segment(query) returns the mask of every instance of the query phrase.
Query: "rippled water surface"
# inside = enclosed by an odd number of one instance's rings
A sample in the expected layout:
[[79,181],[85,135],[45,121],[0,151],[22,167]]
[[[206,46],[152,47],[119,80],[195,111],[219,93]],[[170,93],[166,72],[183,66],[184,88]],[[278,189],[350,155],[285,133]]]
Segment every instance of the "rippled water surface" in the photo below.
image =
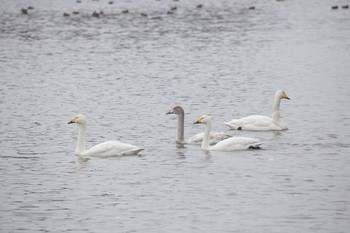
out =
[[[217,0],[189,1],[151,0],[139,1],[115,0],[112,5],[106,0],[59,1],[39,0],[18,1],[0,0],[0,157],[0,232],[254,232],[348,232],[350,228],[350,90],[350,9],[331,10],[331,6],[350,4],[346,0],[332,1],[243,1]],[[203,152],[198,145],[181,147],[175,144],[177,118],[164,114],[174,105],[182,105],[186,112],[185,123],[187,137],[204,130],[202,126],[191,124],[204,113],[212,116],[214,130],[258,138],[264,142],[263,150],[236,152]],[[119,158],[92,158],[84,162],[74,155],[78,130],[77,125],[66,125],[78,112],[88,116],[87,147],[108,140],[119,140],[146,148],[142,155]],[[274,92],[279,89],[284,89],[292,100],[282,100],[281,113],[290,130],[281,132],[238,132],[228,130],[222,123],[233,118],[254,114],[270,115]],[[21,14],[21,8],[34,7],[27,15]],[[94,10],[104,13],[98,18],[90,17]],[[166,14],[175,5],[178,9]]]

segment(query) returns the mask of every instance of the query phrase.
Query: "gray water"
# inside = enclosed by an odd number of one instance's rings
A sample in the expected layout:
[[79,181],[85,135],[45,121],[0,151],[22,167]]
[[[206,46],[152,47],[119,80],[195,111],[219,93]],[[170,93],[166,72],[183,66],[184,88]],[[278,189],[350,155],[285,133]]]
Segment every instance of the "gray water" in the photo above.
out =
[[[188,0],[134,1],[121,0],[109,5],[107,0],[58,1],[42,0],[15,1],[1,0],[0,13],[0,180],[0,232],[277,232],[348,232],[350,228],[350,90],[350,9],[331,10],[332,5],[347,5],[349,1],[272,1]],[[263,150],[234,152],[206,152],[194,145],[182,147],[175,145],[177,117],[164,114],[175,105],[181,105],[185,110],[186,138],[204,130],[202,126],[191,124],[206,113],[212,117],[214,130],[233,134],[258,138],[264,142]],[[88,116],[87,148],[107,140],[119,140],[146,148],[140,155],[117,158],[94,158],[84,161],[73,155],[79,127],[67,124],[78,112]],[[281,132],[244,132],[230,131],[223,123],[228,120],[253,114],[270,115],[275,91],[284,89],[292,100],[282,100],[281,113],[290,130]],[[105,12],[100,18],[91,18],[93,10]],[[21,13],[21,8],[34,6],[26,16]],[[165,13],[173,6],[179,7],[173,14]],[[64,12],[71,13],[78,10],[79,15],[62,16]],[[121,14],[124,9],[129,9],[130,14]],[[195,8],[199,3],[204,5],[201,9]],[[255,10],[247,10],[251,6],[255,6]]]

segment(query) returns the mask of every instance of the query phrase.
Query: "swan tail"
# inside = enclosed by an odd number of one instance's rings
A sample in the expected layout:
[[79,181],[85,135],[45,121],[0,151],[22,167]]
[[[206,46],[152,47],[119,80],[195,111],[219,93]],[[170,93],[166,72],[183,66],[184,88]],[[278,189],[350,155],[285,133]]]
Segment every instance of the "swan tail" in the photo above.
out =
[[226,125],[230,128],[234,130],[241,130],[242,128],[242,127],[229,122],[225,122],[227,123],[223,123]]
[[263,144],[260,142],[256,143],[255,143],[249,146],[248,149],[253,150],[257,149],[261,149],[261,147],[259,147]]
[[139,148],[134,149],[128,150],[122,153],[122,155],[135,155],[144,150],[145,149]]

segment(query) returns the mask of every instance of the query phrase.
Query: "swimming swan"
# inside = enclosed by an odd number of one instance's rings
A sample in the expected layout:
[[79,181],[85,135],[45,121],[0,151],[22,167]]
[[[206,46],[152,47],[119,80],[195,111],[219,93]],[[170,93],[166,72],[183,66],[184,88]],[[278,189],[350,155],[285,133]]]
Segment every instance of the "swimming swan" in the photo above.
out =
[[[204,133],[200,133],[193,136],[186,140],[184,138],[184,111],[182,107],[181,106],[177,106],[173,108],[173,109],[166,113],[167,114],[174,114],[178,115],[178,120],[177,135],[176,142],[180,143],[181,144],[201,144],[201,141],[202,143],[204,137]],[[227,135],[223,133],[212,132],[211,131],[210,136],[209,144],[214,144],[218,142],[227,138],[232,137],[229,135]]]
[[227,151],[245,150],[252,149],[259,149],[262,143],[257,139],[245,137],[231,137],[219,142],[213,146],[209,146],[209,136],[211,128],[211,117],[205,115],[201,117],[193,124],[205,124],[205,133],[204,138],[201,145],[201,149],[206,150]]
[[85,145],[85,137],[86,127],[87,121],[85,115],[79,114],[71,120],[68,124],[76,123],[80,125],[77,145],[75,151],[76,155],[85,157],[90,156],[96,156],[107,157],[111,156],[130,155],[134,155],[145,149],[142,149],[133,145],[128,144],[117,141],[107,141],[94,146],[88,150],[86,150]]
[[280,115],[280,107],[281,99],[286,99],[290,100],[290,99],[283,90],[278,90],[275,95],[275,98],[272,113],[272,118],[265,116],[257,115],[253,115],[246,117],[238,119],[234,119],[230,121],[225,123],[228,126],[232,129],[238,130],[259,131],[275,131],[284,130],[288,129],[282,119]]

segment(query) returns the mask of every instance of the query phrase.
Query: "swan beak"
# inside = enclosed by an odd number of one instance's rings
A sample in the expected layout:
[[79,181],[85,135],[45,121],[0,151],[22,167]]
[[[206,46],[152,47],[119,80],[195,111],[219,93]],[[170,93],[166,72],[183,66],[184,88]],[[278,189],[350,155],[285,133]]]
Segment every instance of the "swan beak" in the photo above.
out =
[[291,99],[287,96],[284,96],[284,98],[289,100]]
[[202,118],[200,118],[195,122],[194,123],[194,124],[198,124],[202,123]]
[[76,118],[74,118],[69,122],[67,123],[70,124],[71,124],[76,122]]
[[171,109],[170,111],[165,114],[173,114],[173,111]]

